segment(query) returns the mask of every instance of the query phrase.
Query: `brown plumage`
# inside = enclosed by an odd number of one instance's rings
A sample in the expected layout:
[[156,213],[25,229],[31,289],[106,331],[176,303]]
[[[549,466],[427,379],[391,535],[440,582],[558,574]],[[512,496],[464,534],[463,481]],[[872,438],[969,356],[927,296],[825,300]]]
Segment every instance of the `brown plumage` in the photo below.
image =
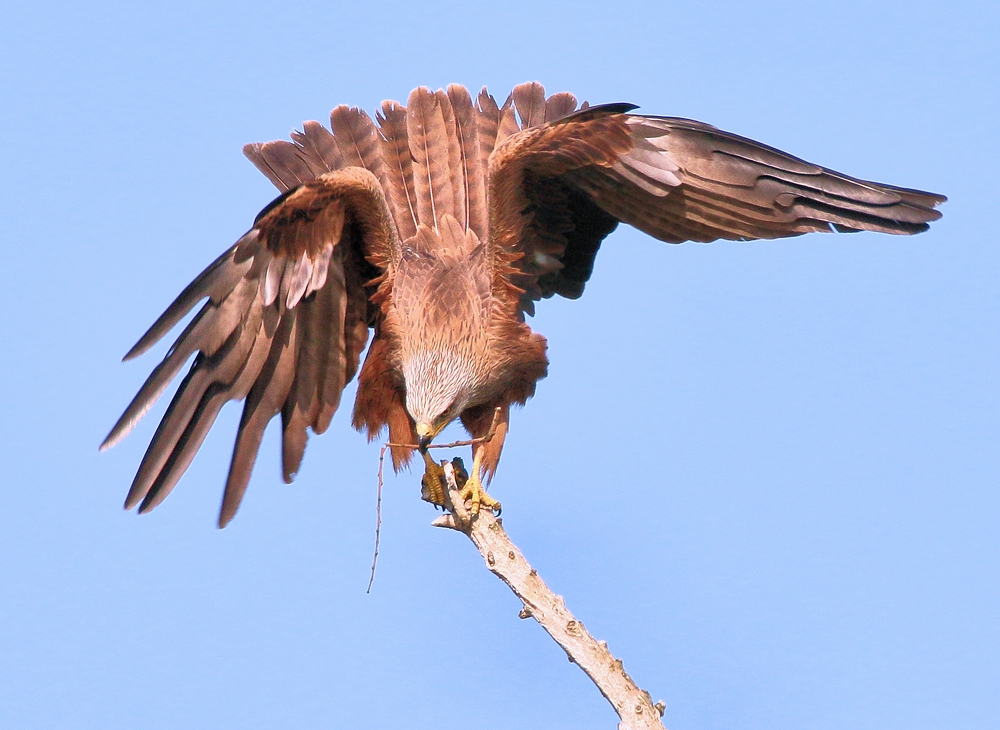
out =
[[[391,441],[408,444],[458,418],[474,438],[487,434],[497,407],[501,415],[494,439],[476,447],[487,479],[495,472],[509,423],[509,406],[526,402],[547,370],[545,340],[523,321],[539,299],[557,294],[574,299],[582,294],[601,241],[622,221],[666,242],[777,238],[817,231],[877,231],[908,235],[926,230],[944,196],[853,179],[696,121],[632,114],[633,105],[579,106],[570,93],[547,96],[539,83],[517,86],[502,106],[483,89],[475,102],[460,85],[444,91],[413,90],[405,106],[385,101],[374,121],[361,110],[340,106],[331,113],[331,131],[311,121],[288,142],[248,145],[244,152],[283,193],[260,213],[249,231],[185,289],[126,356],[127,360],[146,351],[200,302],[207,299],[135,397],[101,447],[111,447],[132,429],[193,354],[195,359],[155,433],[124,504],[144,512],[160,504],[183,474],[225,402],[245,399],[219,521],[222,527],[233,517],[245,492],[267,422],[281,413],[283,476],[289,482],[300,467],[309,431],[323,433],[337,409],[344,386],[355,376],[371,328],[375,335],[361,371],[352,424],[373,439],[387,427]],[[391,455],[397,469],[409,460],[412,451],[396,447]]]

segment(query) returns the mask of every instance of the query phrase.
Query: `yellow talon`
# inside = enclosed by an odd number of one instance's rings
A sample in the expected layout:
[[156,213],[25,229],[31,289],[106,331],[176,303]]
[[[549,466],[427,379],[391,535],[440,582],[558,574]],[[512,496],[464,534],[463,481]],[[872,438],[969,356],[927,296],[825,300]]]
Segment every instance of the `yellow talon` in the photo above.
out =
[[489,496],[482,484],[480,478],[481,450],[474,460],[470,475],[458,493],[462,500],[471,500],[470,511],[472,516],[478,515],[481,505],[497,513],[501,510],[501,503]]
[[[487,494],[479,476],[481,459],[474,459],[471,476],[465,471],[463,461],[457,457],[452,462],[455,469],[456,481],[459,488],[458,494],[462,501],[471,500],[470,511],[473,516],[477,515],[481,507],[485,507],[495,512],[501,511],[501,503]],[[421,480],[421,498],[441,508],[445,506],[445,480],[444,469],[424,450],[425,472]]]
[[422,499],[438,506],[445,506],[444,479],[444,469],[434,461],[425,450],[423,455],[425,462],[425,472],[421,480],[421,495]]

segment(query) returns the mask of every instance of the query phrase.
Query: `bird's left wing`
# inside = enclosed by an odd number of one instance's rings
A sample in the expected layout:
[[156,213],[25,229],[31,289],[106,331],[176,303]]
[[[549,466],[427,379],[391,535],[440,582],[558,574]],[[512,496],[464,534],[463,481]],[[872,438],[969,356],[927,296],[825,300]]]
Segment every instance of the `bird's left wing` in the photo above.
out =
[[499,144],[490,158],[489,187],[492,241],[515,260],[513,282],[526,291],[521,305],[530,311],[534,300],[557,293],[570,298],[579,297],[590,275],[599,243],[622,221],[666,242],[765,239],[800,235],[812,231],[876,231],[899,234],[919,233],[941,215],[934,207],[945,200],[944,196],[856,179],[805,161],[759,143],[691,120],[630,114],[633,104],[611,104],[586,108],[555,121],[518,131]]
[[[372,173],[360,167],[348,167],[314,177],[306,169],[301,175],[309,180],[286,191],[259,214],[253,227],[188,286],[125,356],[126,361],[147,351],[203,300],[207,300],[154,370],[102,444],[102,450],[122,440],[150,408],[193,354],[194,362],[174,396],[144,456],[125,503],[126,510],[139,504],[140,513],[154,508],[169,494],[192,460],[225,402],[246,399],[218,522],[222,527],[234,516],[247,486],[266,424],[280,411],[283,425],[283,473],[289,482],[299,467],[305,449],[308,427],[318,434],[325,430],[338,406],[344,386],[354,375],[368,336],[369,314],[365,283],[378,274],[396,238],[380,183]],[[276,178],[297,179],[284,169]]]

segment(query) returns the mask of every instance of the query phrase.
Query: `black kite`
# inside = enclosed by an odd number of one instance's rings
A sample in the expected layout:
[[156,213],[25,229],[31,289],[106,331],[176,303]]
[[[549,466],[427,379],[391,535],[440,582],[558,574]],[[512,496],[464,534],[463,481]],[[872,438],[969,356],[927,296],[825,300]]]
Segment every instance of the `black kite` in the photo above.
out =
[[[546,342],[524,322],[537,300],[554,295],[580,297],[602,240],[623,221],[664,242],[770,239],[818,231],[875,231],[909,235],[927,230],[945,196],[854,179],[696,121],[632,114],[633,104],[578,107],[574,96],[564,92],[546,98],[541,84],[518,85],[501,107],[484,89],[475,102],[461,85],[435,92],[420,87],[411,93],[406,107],[387,100],[374,121],[362,110],[340,106],[331,112],[331,131],[312,121],[288,141],[249,145],[243,151],[283,193],[257,216],[253,227],[185,289],[124,358],[141,355],[207,298],[108,435],[101,448],[115,444],[132,429],[193,354],[195,360],[170,404],[139,467],[124,507],[146,512],[159,504],[181,478],[225,402],[246,399],[218,521],[222,527],[232,519],[243,497],[266,425],[281,413],[283,474],[288,483],[299,469],[309,429],[322,434],[337,409],[345,385],[354,377],[371,328],[375,333],[360,374],[352,424],[373,440],[387,425],[391,442],[426,445],[456,417],[474,438],[485,436],[499,407],[495,436],[475,446],[470,493],[475,505],[499,506],[479,489],[479,477],[491,478],[500,459],[511,404],[524,404],[547,369]],[[396,469],[411,459],[413,449],[392,449]]]

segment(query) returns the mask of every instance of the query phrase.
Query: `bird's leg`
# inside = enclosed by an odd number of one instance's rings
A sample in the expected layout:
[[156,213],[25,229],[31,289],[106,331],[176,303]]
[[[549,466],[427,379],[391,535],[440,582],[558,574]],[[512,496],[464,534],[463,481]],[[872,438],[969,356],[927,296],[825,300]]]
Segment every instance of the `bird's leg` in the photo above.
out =
[[477,516],[481,505],[495,512],[499,512],[501,508],[500,502],[494,499],[487,494],[481,482],[480,475],[482,456],[484,452],[481,448],[475,456],[469,476],[459,492],[459,497],[463,500],[471,500],[470,509],[472,516]]
[[421,480],[421,496],[424,500],[441,507],[445,507],[444,478],[444,471],[442,467],[435,462],[425,448],[422,452],[425,463],[425,472]]

